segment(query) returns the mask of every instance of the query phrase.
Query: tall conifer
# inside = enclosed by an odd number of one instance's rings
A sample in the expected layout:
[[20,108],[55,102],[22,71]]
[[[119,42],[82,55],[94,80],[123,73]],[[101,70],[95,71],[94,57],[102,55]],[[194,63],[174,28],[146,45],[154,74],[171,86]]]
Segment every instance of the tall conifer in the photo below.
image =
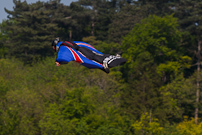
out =
[[[56,2],[45,3],[38,1],[37,3],[29,4],[28,5],[26,1],[23,2],[15,0],[14,1],[15,7],[14,5],[13,11],[10,11],[6,9],[5,10],[9,15],[9,21],[7,21],[8,25],[4,29],[8,31],[9,31],[8,36],[10,37],[8,45],[7,43],[8,51],[8,52],[10,56],[14,56],[18,58],[21,58],[26,63],[31,63],[35,58],[35,60],[52,54],[51,50],[50,52],[51,46],[50,46],[52,39],[56,36],[54,36],[58,29],[57,24],[53,23],[54,12],[54,8],[56,8],[58,3]],[[51,6],[48,8],[47,4]]]

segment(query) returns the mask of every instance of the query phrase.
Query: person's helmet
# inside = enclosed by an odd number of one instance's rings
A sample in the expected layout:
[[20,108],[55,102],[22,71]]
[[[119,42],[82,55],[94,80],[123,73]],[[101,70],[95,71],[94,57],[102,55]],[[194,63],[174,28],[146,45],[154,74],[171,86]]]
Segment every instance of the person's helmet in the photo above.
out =
[[57,45],[59,41],[59,37],[58,37],[52,41],[52,46],[56,46]]
[[59,37],[58,37],[52,41],[52,46],[56,47],[55,48],[55,51],[58,51],[59,48],[56,46],[59,42]]

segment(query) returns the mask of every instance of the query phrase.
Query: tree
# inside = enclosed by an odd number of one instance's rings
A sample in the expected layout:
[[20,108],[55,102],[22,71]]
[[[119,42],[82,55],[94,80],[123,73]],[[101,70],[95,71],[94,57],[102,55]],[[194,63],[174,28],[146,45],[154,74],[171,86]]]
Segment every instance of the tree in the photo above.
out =
[[[176,4],[172,6],[174,7],[173,9],[176,14],[174,15],[179,18],[179,21],[181,28],[190,33],[196,42],[194,45],[195,42],[189,42],[189,46],[191,44],[193,45],[191,51],[193,48],[195,52],[198,52],[195,54],[195,58],[197,58],[192,61],[195,62],[196,62],[198,75],[197,78],[198,82],[197,80],[196,100],[195,117],[195,123],[197,124],[198,119],[199,107],[200,88],[200,84],[199,81],[201,77],[200,76],[200,69],[201,63],[200,65],[201,58],[200,60],[201,54],[201,46],[202,40],[201,33],[202,27],[201,20],[202,22],[201,15],[202,10],[201,7],[202,3],[201,1],[193,0],[181,0]],[[189,41],[194,41],[192,40],[191,40]],[[195,51],[196,50],[198,51]]]
[[8,52],[9,56],[14,56],[21,59],[26,63],[31,63],[34,59],[36,60],[47,56],[52,55],[52,51],[50,51],[51,47],[50,46],[50,41],[56,36],[54,36],[57,31],[57,24],[53,23],[51,23],[53,18],[53,7],[55,7],[57,3],[50,3],[48,4],[52,5],[52,9],[47,9],[46,6],[48,3],[44,4],[44,3],[39,1],[39,2],[32,4],[27,4],[26,1],[22,2],[20,1],[14,0],[15,8],[14,6],[14,11],[10,11],[6,9],[4,10],[9,14],[10,18],[7,22],[7,26],[3,28],[3,30],[8,31],[10,31],[7,36],[12,37],[6,45],[7,46],[9,50]]
[[141,22],[139,21],[145,17],[143,16],[139,9],[142,9],[135,5],[131,5],[127,3],[125,3],[125,5],[123,4],[119,10],[117,10],[113,16],[112,23],[110,25],[108,33],[108,40],[111,41],[121,44],[123,37],[127,35],[135,25],[135,24]]
[[[124,39],[122,44],[123,50],[123,57],[128,58],[128,63],[124,67],[124,76],[127,76],[126,80],[129,84],[128,89],[124,91],[123,97],[123,105],[127,108],[131,108],[126,110],[138,118],[144,112],[152,112],[152,114],[158,118],[158,115],[160,118],[160,113],[158,109],[161,105],[159,101],[160,100],[159,89],[162,85],[164,85],[168,83],[181,73],[182,73],[184,68],[189,66],[187,62],[191,59],[187,56],[185,56],[181,50],[180,45],[181,33],[177,28],[178,24],[177,19],[170,15],[171,16],[160,17],[153,15],[141,21],[141,23],[136,25],[133,29]],[[166,121],[166,117],[160,119]]]
[[193,119],[190,120],[186,117],[184,117],[184,121],[183,122],[178,124],[176,128],[180,134],[186,135],[190,135],[190,134],[194,135],[198,135],[202,134],[202,132],[201,128],[202,124],[200,121],[200,124],[199,122],[197,126],[195,123],[195,120]]
[[6,22],[4,20],[1,25],[0,23],[0,58],[5,58],[7,52],[7,48],[5,47],[6,45],[6,43],[9,38],[7,33],[9,32],[4,31],[3,28],[7,26]]
[[158,122],[158,119],[152,118],[151,117],[147,112],[144,114],[142,114],[140,120],[135,122],[132,126],[134,128],[135,132],[135,134],[141,135],[148,134],[157,135],[162,134],[163,130],[163,126],[162,128]]
[[72,10],[71,14],[71,18],[67,20],[71,22],[71,23],[70,27],[71,25],[72,36],[72,40],[82,40],[83,37],[87,37],[91,35],[92,31],[91,30],[91,16],[92,12],[91,9],[86,8],[82,6],[77,3],[73,3],[70,5],[70,9]]
[[113,17],[116,10],[116,7],[118,0],[107,1],[105,0],[93,0],[91,1],[79,0],[78,3],[79,4],[83,7],[84,7],[91,10],[88,10],[88,14],[90,15],[90,20],[91,26],[89,27],[91,31],[91,36],[95,36],[98,40],[106,41],[108,36],[108,31],[110,27],[109,25],[113,22],[112,21]]
[[[146,19],[144,19],[141,23],[136,25],[130,33],[124,38],[123,45],[123,49],[127,48],[126,52],[124,56],[130,61],[130,68],[133,68],[133,66],[137,66],[135,61],[139,61],[137,58],[140,56],[147,57],[152,60],[152,63],[156,64],[159,69],[158,73],[161,70],[167,71],[164,69],[162,64],[166,64],[168,66],[168,72],[169,72],[174,75],[177,71],[176,68],[178,67],[179,70],[181,59],[184,64],[187,62],[182,60],[190,60],[189,57],[183,57],[183,53],[181,48],[179,46],[180,44],[181,34],[177,27],[178,26],[177,19],[172,17],[172,15],[168,16],[162,17],[155,16],[151,16]],[[174,68],[170,68],[173,63]],[[174,62],[178,60],[178,64]],[[168,81],[169,79],[165,80]],[[163,74],[166,75],[166,73]],[[170,66],[168,65],[171,64]],[[186,66],[188,65],[183,65]]]
[[175,122],[176,123],[181,122],[183,121],[183,117],[186,116],[189,118],[190,118],[194,117],[194,113],[193,111],[194,107],[195,97],[194,95],[196,87],[195,84],[195,75],[189,78],[188,79],[184,78],[183,74],[179,74],[176,78],[172,80],[172,82],[164,86],[163,86],[159,89],[161,102],[162,102],[163,106],[159,108],[163,112],[161,116],[162,117],[167,117],[169,118],[169,122],[171,123]]

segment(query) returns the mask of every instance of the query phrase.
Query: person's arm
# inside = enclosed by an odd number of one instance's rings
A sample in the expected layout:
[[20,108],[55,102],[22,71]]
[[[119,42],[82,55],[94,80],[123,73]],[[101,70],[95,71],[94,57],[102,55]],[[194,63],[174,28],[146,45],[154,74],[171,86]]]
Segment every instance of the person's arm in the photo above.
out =
[[56,60],[55,64],[56,66],[60,66],[62,64],[68,64],[68,62],[57,62]]
[[[56,66],[60,66],[62,64],[68,64],[68,61],[64,60],[66,61],[61,61],[60,57],[58,60],[58,53],[56,59],[55,64]],[[71,44],[65,44],[64,41],[61,45],[61,46],[65,45],[63,46],[68,46],[72,48],[70,45]],[[57,52],[60,53],[60,51]],[[64,53],[64,52],[63,51],[63,53]]]

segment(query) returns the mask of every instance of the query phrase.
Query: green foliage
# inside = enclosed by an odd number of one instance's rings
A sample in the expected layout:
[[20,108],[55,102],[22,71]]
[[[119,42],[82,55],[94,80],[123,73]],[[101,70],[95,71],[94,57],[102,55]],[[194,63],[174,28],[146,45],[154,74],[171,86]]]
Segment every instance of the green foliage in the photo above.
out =
[[[162,86],[159,91],[161,95],[161,101],[163,105],[164,106],[157,108],[160,110],[162,110],[162,112],[159,116],[159,118],[169,118],[171,123],[171,121],[181,121],[181,119],[183,115],[183,110],[185,106],[182,104],[186,104],[187,100],[188,97],[189,97],[189,99],[189,101],[191,97],[190,96],[192,96],[188,94],[189,92],[189,90],[187,90],[185,84],[184,85],[185,79],[182,74],[181,74],[172,81],[173,82],[165,86]],[[187,103],[187,106],[189,106],[189,103]],[[187,82],[186,84],[188,84]]]
[[[132,69],[138,65],[139,64],[138,59],[139,61],[140,57],[146,57],[146,56],[150,57],[151,65],[154,64],[158,65],[157,72],[158,72],[165,76],[169,77],[170,76],[174,76],[178,73],[180,68],[185,64],[187,68],[187,63],[186,59],[190,61],[190,57],[184,55],[179,46],[180,44],[181,34],[177,27],[178,26],[177,19],[172,16],[173,15],[162,17],[162,18],[154,15],[147,18],[143,20],[142,21],[141,23],[136,25],[132,31],[124,38],[123,45],[123,49],[126,48],[124,55],[128,60],[128,66],[126,66],[130,69]],[[143,59],[142,63],[147,62],[145,58],[143,58]],[[170,80],[165,80],[168,81]]]
[[162,135],[184,135],[182,134],[181,134],[177,128],[176,129],[177,124],[171,124],[173,125],[168,124],[164,126],[164,129]]
[[[77,105],[72,104],[74,105],[72,107],[71,102],[72,102],[76,103],[74,101],[70,99],[69,100],[65,99],[61,104],[62,105],[56,105],[55,103],[51,104],[47,112],[44,116],[42,120],[41,120],[39,124],[41,129],[42,134],[54,134],[58,135],[63,134],[74,134],[75,130],[75,124],[79,123],[77,118],[69,119],[68,118],[72,117],[77,114],[77,111],[78,111],[79,114],[82,113],[80,109],[78,108],[73,108],[76,107],[81,107],[82,105],[80,106],[78,102]],[[76,111],[73,110],[76,109],[78,110]],[[66,105],[68,106],[65,106]]]
[[9,32],[3,31],[3,28],[7,26],[7,25],[6,21],[3,21],[0,25],[0,59],[3,58],[5,58],[5,56],[7,52],[7,48],[5,46],[7,40],[9,39],[7,33]]
[[[201,1],[195,0],[182,0],[184,1],[180,1],[175,4],[176,10],[174,10],[175,14],[175,16],[179,18],[179,23],[183,29],[184,30],[188,31],[193,35],[197,35],[197,39],[199,34],[200,35],[201,34],[201,30],[202,28],[199,22],[201,21],[201,15],[199,13],[201,12],[201,8],[200,7],[202,3]],[[183,13],[183,17],[182,15]]]
[[140,0],[133,2],[138,5],[141,5],[140,13],[142,13],[142,16],[148,17],[148,15],[152,15],[154,14],[159,16],[163,16],[168,15],[172,13],[172,10],[171,5],[173,4],[175,4],[180,1],[175,1],[171,0],[173,1],[167,0],[161,1],[157,1],[153,2],[155,1],[145,0]]
[[8,90],[8,84],[4,79],[3,77],[0,77],[0,97],[2,97],[3,98]]
[[160,64],[157,69],[157,73],[161,76],[163,76],[165,72],[170,74],[174,74],[175,77],[179,72],[180,67],[181,67],[180,63],[176,62],[169,62],[171,61],[167,62],[166,64]]
[[111,42],[113,42],[121,44],[123,37],[124,37],[132,30],[135,25],[135,24],[140,22],[140,20],[144,18],[144,17],[141,11],[140,13],[141,8],[140,8],[137,6],[136,6],[129,4],[125,1],[122,1],[118,4],[116,5],[121,6],[116,10],[120,12],[115,12],[114,17],[113,15],[112,23],[110,25],[108,33],[108,40]]
[[5,128],[9,129],[9,130],[13,128],[13,132],[16,134],[24,133],[25,134],[31,134],[33,135],[38,133],[39,131],[38,126],[35,125],[35,122],[39,121],[40,118],[44,108],[44,104],[40,97],[37,93],[31,92],[30,90],[26,89],[21,89],[23,90],[9,91],[7,94],[6,100],[7,98],[6,108],[8,108],[8,110],[6,110],[8,113],[8,119],[4,120],[6,123],[9,123],[9,125],[5,125]]
[[178,26],[176,18],[174,18],[171,16],[166,16],[162,18],[157,16],[151,16],[142,21],[141,24],[137,24],[133,29],[129,35],[124,38],[123,44],[123,48],[127,48],[128,56],[126,56],[130,61],[132,60],[132,56],[134,57],[133,59],[138,56],[141,52],[147,51],[152,54],[153,58],[158,59],[158,63],[163,61],[164,60],[161,58],[171,57],[167,60],[175,60],[178,55],[176,53],[177,45],[179,41],[180,37],[180,33],[177,29],[176,27]]
[[[139,24],[137,24],[131,32],[124,39],[122,49],[124,50],[123,57],[128,58],[127,64],[124,65],[124,75],[128,85],[127,89],[124,89],[123,93],[121,94],[122,98],[124,111],[131,115],[133,119],[140,118],[142,114],[147,112],[152,111],[153,116],[159,119],[159,123],[162,124],[169,122],[169,118],[172,121],[179,121],[183,114],[182,115],[183,110],[180,108],[183,104],[178,104],[178,102],[186,102],[181,98],[176,97],[176,91],[179,92],[179,96],[184,96],[182,90],[183,92],[184,78],[179,74],[183,73],[184,69],[190,65],[189,63],[191,59],[189,56],[184,55],[183,50],[182,52],[180,46],[181,32],[177,28],[177,19],[170,15],[171,16],[160,17],[153,15],[145,19]],[[168,87],[172,85],[171,81],[175,82],[175,78],[179,78],[176,81],[182,82],[182,86],[172,86],[176,89],[169,89],[161,86],[171,83]]]
[[102,126],[99,128],[98,129],[94,134],[97,135],[123,135],[124,133],[119,129],[113,128],[115,127],[106,126]]
[[[15,7],[14,6],[14,11],[4,10],[13,17],[10,20],[6,21],[7,25],[3,28],[4,31],[8,31],[7,36],[13,38],[9,38],[9,43],[5,44],[6,47],[8,47],[8,53],[9,57],[14,56],[21,59],[26,63],[32,63],[33,60],[37,60],[47,56],[49,56],[53,54],[50,47],[50,41],[55,37],[54,35],[58,31],[57,24],[55,23],[51,23],[53,19],[54,15],[52,11],[51,6],[55,6],[56,5],[46,4],[46,7],[43,2],[39,2],[32,4],[27,4],[27,2],[14,1]],[[56,3],[51,3],[54,4]]]
[[[93,95],[90,94],[85,92],[86,90],[85,90],[81,88],[77,89],[67,90],[67,93],[65,93],[65,97],[57,104],[50,104],[48,111],[44,116],[44,117],[40,122],[40,126],[42,130],[42,134],[86,134],[90,133],[94,131],[94,127],[95,129],[99,127],[102,123],[106,123],[105,122],[104,118],[100,115],[95,115],[94,111],[96,107],[94,102],[91,101]],[[98,130],[99,131],[100,127]]]
[[141,115],[140,121],[136,121],[132,126],[134,128],[135,132],[135,134],[142,135],[146,134],[151,135],[161,135],[163,131],[163,126],[162,128],[158,122],[158,119],[152,118],[151,117],[148,113],[144,113],[146,114]]
[[[200,23],[202,19],[200,12],[202,11],[201,8],[201,6],[202,2],[197,0],[182,0],[174,4],[171,6],[175,5],[175,10],[172,11],[176,14],[173,15],[178,18],[179,18],[179,23],[181,31],[183,31],[185,32],[183,42],[184,51],[192,57],[192,63],[193,65],[201,58],[197,55],[201,55],[201,53],[198,54],[195,52],[199,51],[200,53],[200,48],[202,40],[201,39],[201,32],[202,28]],[[192,70],[189,70],[187,74],[193,74],[196,67],[192,67]]]
[[[91,35],[92,36],[96,36],[96,37],[98,40],[107,41],[107,37],[108,33],[107,31],[109,30],[109,25],[111,24],[113,15],[115,12],[116,8],[115,8],[117,0],[113,1],[107,1],[97,0],[87,1],[83,0],[79,0],[78,3],[81,7],[85,7],[89,11],[85,13],[90,15],[89,21],[90,19],[90,26],[88,26],[89,31]],[[76,4],[73,3],[71,6]],[[90,9],[92,10],[89,10]]]
[[119,132],[129,131],[124,126],[124,120],[118,111],[120,94],[120,90],[123,88],[120,83],[118,75],[106,75],[103,71],[94,69],[95,70],[90,70],[76,63],[71,62],[67,65],[64,65],[59,67],[55,67],[54,62],[54,58],[48,58],[40,63],[36,63],[33,67],[25,66],[20,62],[15,60],[0,59],[0,67],[1,65],[0,73],[1,77],[0,81],[1,87],[1,94],[0,105],[1,111],[0,124],[1,134],[14,134],[16,135],[21,133],[28,134],[86,134],[90,133],[95,134],[105,127],[104,133],[109,132],[109,134]]
[[191,120],[186,119],[188,118],[186,116],[183,122],[178,124],[176,128],[177,128],[178,131],[179,129],[180,134],[185,135],[198,135],[202,134],[202,130],[201,129],[202,125],[201,121],[198,125],[195,124],[194,119],[193,117]]
[[96,40],[96,37],[92,36],[84,38],[83,37],[82,41],[86,42],[92,45],[98,50],[103,53],[108,54],[116,54],[116,53],[120,52],[120,50],[121,48],[119,44],[111,42],[105,42],[98,40]]
[[[39,133],[44,134],[132,134],[131,130],[135,134],[142,133],[141,127],[149,134],[166,134],[177,133],[176,128],[168,127],[164,130],[160,124],[163,119],[170,118],[165,115],[177,117],[182,115],[183,107],[180,111],[179,107],[186,103],[185,99],[190,97],[185,88],[193,88],[190,86],[183,86],[184,79],[180,78],[171,84],[161,89],[162,101],[163,106],[159,106],[157,110],[152,110],[152,115],[142,116],[140,120],[132,121],[134,120],[127,121],[128,118],[123,117],[119,109],[120,105],[120,90],[126,89],[126,87],[120,85],[120,82],[115,81],[118,79],[114,71],[111,75],[107,75],[98,70],[92,70],[95,72],[90,72],[85,68],[75,63],[70,63],[67,65],[56,67],[53,65],[54,58],[49,58],[37,64],[33,67],[22,67],[20,63],[18,62],[1,59],[1,68],[0,73],[3,79],[2,83],[8,80],[12,80],[13,83],[6,86],[7,90],[4,97],[6,100],[1,99],[0,107],[3,109],[0,111],[1,117],[0,116],[1,134],[17,134],[22,133],[37,134]],[[149,108],[150,104],[155,109],[155,100],[151,98],[145,106]],[[136,110],[135,113],[145,111],[144,110]],[[80,80],[80,83],[77,83],[72,80]],[[140,96],[141,98],[145,97],[139,93],[137,97]],[[172,131],[167,131],[166,129],[172,129]],[[144,99],[142,103],[147,103]],[[158,118],[158,121],[152,118]],[[20,71],[24,71],[22,75]],[[148,86],[152,86],[150,83]],[[148,96],[144,98],[149,98]],[[160,114],[159,112],[164,112]]]

